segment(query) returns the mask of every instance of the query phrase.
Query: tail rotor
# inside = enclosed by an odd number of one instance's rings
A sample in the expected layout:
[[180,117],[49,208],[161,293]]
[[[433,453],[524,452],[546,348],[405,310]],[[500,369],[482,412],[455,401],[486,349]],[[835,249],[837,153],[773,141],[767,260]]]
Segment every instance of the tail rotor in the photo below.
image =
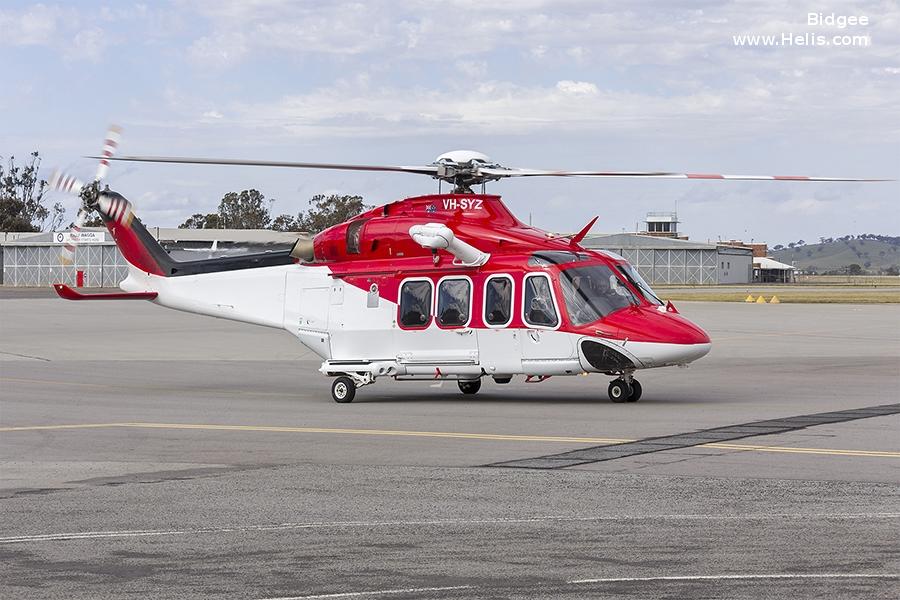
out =
[[71,229],[71,235],[62,248],[60,259],[63,265],[74,265],[78,241],[80,237],[81,231],[91,212],[97,205],[100,193],[100,183],[107,175],[109,171],[109,159],[113,157],[118,147],[121,136],[121,127],[112,124],[107,133],[95,177],[92,183],[86,184],[74,176],[58,170],[54,171],[48,182],[51,189],[75,195],[81,199],[81,205]]

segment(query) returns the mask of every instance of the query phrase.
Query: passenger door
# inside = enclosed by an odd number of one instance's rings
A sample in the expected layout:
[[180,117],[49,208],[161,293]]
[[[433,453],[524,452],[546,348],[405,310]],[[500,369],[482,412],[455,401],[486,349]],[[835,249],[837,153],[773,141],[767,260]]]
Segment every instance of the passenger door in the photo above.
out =
[[429,278],[408,278],[401,283],[399,296],[398,323],[395,336],[398,360],[407,364],[472,365],[479,364],[478,336],[469,326],[471,319],[472,283],[469,277],[454,276],[441,279],[435,287]]
[[480,363],[488,375],[504,376],[521,373],[522,369],[521,350],[520,346],[523,330],[508,328],[513,319],[515,292],[514,279],[506,274],[497,274],[489,276],[484,283],[482,298],[482,320],[486,327],[477,331]]
[[549,274],[545,273],[530,273],[523,279],[522,319],[527,328],[521,341],[522,368],[528,374],[567,374],[573,371],[580,372],[580,367],[574,367],[578,360],[571,334],[558,330],[561,324],[561,317],[555,292]]

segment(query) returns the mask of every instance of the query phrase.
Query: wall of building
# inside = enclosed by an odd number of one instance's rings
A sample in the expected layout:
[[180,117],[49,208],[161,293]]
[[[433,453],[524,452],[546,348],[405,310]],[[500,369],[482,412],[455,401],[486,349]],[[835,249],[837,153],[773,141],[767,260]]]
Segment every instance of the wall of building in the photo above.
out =
[[685,249],[603,248],[621,255],[636,268],[641,275],[651,284],[696,285],[713,285],[717,283],[717,254],[715,249]]
[[752,276],[752,253],[750,248],[733,248],[716,244],[710,244],[678,239],[657,237],[640,234],[622,233],[618,234],[599,234],[588,236],[581,244],[588,248],[607,250],[620,255],[630,262],[650,284],[683,285],[715,285],[721,283],[750,283]]
[[[584,241],[587,247],[609,250],[624,257],[652,284],[687,285],[713,285],[721,283],[749,283],[752,279],[752,256],[749,249],[719,246],[652,237],[616,234],[609,236],[592,236]],[[86,285],[90,287],[114,287],[127,276],[126,263],[111,239],[102,244],[80,245],[76,257],[76,265],[64,267],[60,265],[61,245],[52,242],[48,234],[46,241],[23,242],[22,238],[4,243],[0,248],[0,284],[19,286],[44,286],[59,282],[74,284],[77,270],[85,271]],[[275,235],[269,237],[259,233],[259,239],[268,243],[280,243],[297,237]],[[180,260],[206,258],[203,253],[186,253]],[[216,230],[217,235],[225,237],[238,237],[235,232]]]
[[719,264],[717,278],[719,284],[737,284],[748,283],[752,281],[753,273],[753,254],[747,250],[740,250],[723,247],[718,247],[717,258]]
[[97,245],[82,245],[78,247],[75,265],[61,266],[61,246],[48,244],[42,245],[33,245],[3,245],[2,250],[2,284],[12,286],[47,286],[58,282],[74,284],[76,280],[76,272],[80,270],[85,272],[85,285],[89,287],[116,287],[127,275],[127,265],[115,244]]

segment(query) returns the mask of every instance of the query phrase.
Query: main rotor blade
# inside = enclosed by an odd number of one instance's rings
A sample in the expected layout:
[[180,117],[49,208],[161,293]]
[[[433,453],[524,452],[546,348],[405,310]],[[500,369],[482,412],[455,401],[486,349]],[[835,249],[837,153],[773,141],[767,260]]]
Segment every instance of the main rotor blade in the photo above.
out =
[[[153,156],[124,156],[120,157],[109,157],[108,160],[136,162],[219,165],[236,166],[257,166],[345,170],[388,172],[405,172],[428,175],[435,175],[438,170],[438,166],[394,166],[339,164],[335,163],[318,163],[248,160],[236,159],[221,159]],[[86,157],[90,158],[104,158],[102,157]]]
[[479,174],[500,178],[505,177],[529,177],[546,176],[571,177],[643,178],[672,179],[707,179],[730,180],[766,180],[789,181],[873,182],[894,181],[887,179],[798,176],[738,175],[690,173],[656,172],[600,171],[553,171],[549,170],[485,167],[478,170]]

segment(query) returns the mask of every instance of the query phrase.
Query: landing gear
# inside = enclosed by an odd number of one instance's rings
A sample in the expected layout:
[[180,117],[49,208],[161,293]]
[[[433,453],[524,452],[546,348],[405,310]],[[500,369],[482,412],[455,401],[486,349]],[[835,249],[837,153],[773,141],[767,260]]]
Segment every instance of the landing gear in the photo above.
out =
[[610,382],[608,389],[608,394],[611,401],[616,403],[627,402],[635,402],[639,400],[642,394],[642,385],[636,380],[629,376],[625,376],[624,378],[620,377]]
[[332,384],[331,391],[332,397],[335,402],[342,403],[348,403],[352,402],[355,396],[356,388],[356,384],[351,378],[344,376],[340,376],[335,378]]
[[621,379],[617,379],[610,382],[608,389],[608,394],[611,401],[616,403],[625,402],[631,395],[631,389],[627,382]]
[[631,383],[632,391],[631,395],[628,398],[628,402],[637,402],[640,398],[642,394],[642,387],[640,383],[636,379],[632,379]]
[[504,377],[493,376],[493,380],[498,384],[507,384],[511,382],[512,378],[512,376],[502,376]]
[[481,384],[481,380],[479,379],[466,381],[464,380],[458,380],[458,386],[461,392],[468,395],[476,394],[480,390]]

